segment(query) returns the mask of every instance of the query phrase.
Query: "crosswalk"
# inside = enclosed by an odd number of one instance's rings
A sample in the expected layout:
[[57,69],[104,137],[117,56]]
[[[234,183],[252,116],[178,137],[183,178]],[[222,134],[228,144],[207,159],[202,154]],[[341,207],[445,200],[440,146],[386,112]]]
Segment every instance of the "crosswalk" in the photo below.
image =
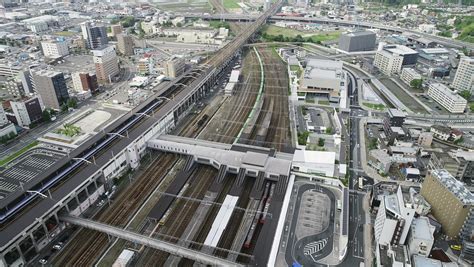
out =
[[312,255],[320,251],[326,246],[328,239],[326,238],[321,240],[320,240],[306,244],[303,251],[305,256],[310,256],[314,259]]

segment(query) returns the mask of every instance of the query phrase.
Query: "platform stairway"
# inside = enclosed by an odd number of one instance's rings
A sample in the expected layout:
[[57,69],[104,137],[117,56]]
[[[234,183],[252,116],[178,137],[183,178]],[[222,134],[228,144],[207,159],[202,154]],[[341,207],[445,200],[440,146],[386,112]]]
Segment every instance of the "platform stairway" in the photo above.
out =
[[193,166],[194,162],[194,156],[192,155],[187,155],[184,167],[184,171],[186,172],[190,170]]
[[288,181],[288,176],[286,175],[280,175],[276,186],[277,186],[276,190],[277,194],[282,195],[285,193],[287,187]]

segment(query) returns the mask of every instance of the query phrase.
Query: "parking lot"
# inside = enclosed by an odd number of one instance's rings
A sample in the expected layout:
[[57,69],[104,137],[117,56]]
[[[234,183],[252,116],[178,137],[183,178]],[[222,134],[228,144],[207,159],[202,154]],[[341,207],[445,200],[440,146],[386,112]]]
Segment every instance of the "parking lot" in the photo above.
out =
[[5,169],[0,172],[0,199],[4,198],[21,187],[21,185],[29,182],[42,172],[47,169],[60,159],[64,154],[51,150],[43,148],[37,148],[30,151],[29,152],[13,162]]

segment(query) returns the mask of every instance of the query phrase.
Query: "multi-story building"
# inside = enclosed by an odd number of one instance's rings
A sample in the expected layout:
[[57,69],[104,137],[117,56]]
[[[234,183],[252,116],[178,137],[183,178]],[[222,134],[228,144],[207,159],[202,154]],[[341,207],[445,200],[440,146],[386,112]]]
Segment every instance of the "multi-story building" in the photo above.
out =
[[41,42],[41,45],[44,56],[50,58],[57,58],[65,56],[69,54],[68,45],[66,41],[64,40],[48,40],[50,41],[45,41]]
[[39,97],[34,97],[19,101],[12,101],[10,102],[12,110],[15,116],[18,125],[22,127],[27,127],[33,123],[38,122],[42,120],[42,106]]
[[30,95],[34,93],[34,90],[32,82],[31,72],[28,70],[20,70],[18,74],[18,78],[20,79],[23,86],[23,91],[24,89],[25,94],[30,94]]
[[406,114],[403,111],[395,109],[389,109],[388,112],[388,116],[383,119],[383,129],[388,141],[388,145],[392,145],[394,143],[395,139],[405,135],[405,133],[402,127],[406,118]]
[[96,91],[98,87],[97,78],[95,74],[93,74],[82,72],[77,72],[72,74],[73,87],[75,91],[79,93],[83,93],[85,91],[89,91],[92,93]]
[[12,78],[16,77],[21,70],[21,67],[15,65],[9,62],[0,62],[0,76],[7,77],[7,78],[11,77]]
[[433,133],[429,132],[422,132],[418,137],[418,142],[417,140],[418,145],[422,146],[423,147],[427,148],[431,147],[431,146],[433,139]]
[[137,65],[138,73],[142,75],[146,75],[150,74],[154,72],[154,61],[152,57],[150,57],[140,58]]
[[430,162],[429,160],[428,167],[431,169],[444,169],[457,179],[469,184],[474,184],[474,152],[470,151],[454,150],[455,151],[443,152],[435,152],[431,153]]
[[113,79],[119,72],[118,58],[117,57],[114,46],[106,46],[100,49],[92,50],[93,54],[93,59],[95,66],[98,84],[104,84],[112,82]]
[[375,49],[376,45],[376,33],[369,31],[357,31],[341,34],[339,41],[339,49],[349,52],[366,51],[371,51]]
[[15,126],[8,120],[5,112],[2,105],[0,105],[0,138],[2,139],[5,137],[11,138],[13,136],[17,134],[17,132]]
[[460,60],[454,79],[452,85],[452,87],[459,91],[464,91],[466,90],[471,92],[474,93],[474,58],[466,57],[462,57]]
[[422,79],[422,77],[415,69],[411,68],[403,68],[400,76],[401,80],[405,82],[406,84],[410,85],[410,83],[414,80],[418,80]]
[[5,84],[5,88],[10,95],[17,97],[21,97],[25,95],[25,92],[22,81],[20,79],[16,78],[9,78]]
[[430,83],[428,91],[428,95],[440,105],[444,107],[447,110],[452,113],[463,113],[465,109],[467,104],[467,100],[460,96],[457,92],[452,90],[448,87],[443,84],[439,83]]
[[185,63],[184,59],[180,58],[173,58],[173,59],[166,61],[164,71],[166,76],[170,78],[175,78],[179,76],[184,73],[185,69]]
[[431,225],[429,220],[427,217],[421,216],[422,217],[416,218],[412,221],[411,230],[409,234],[408,241],[409,250],[411,255],[421,255],[427,257],[429,256],[431,250],[434,243],[434,235],[435,227]]
[[298,89],[298,92],[306,93],[306,95],[321,96],[327,96],[330,101],[338,102],[340,97],[340,93],[347,85],[347,78],[342,68],[343,64],[341,61],[314,59],[309,59],[307,63],[301,83],[301,85]]
[[66,84],[63,73],[54,71],[46,70],[40,70],[32,72],[32,77],[33,85],[35,92],[39,94],[45,107],[55,109],[60,109],[60,106],[68,100],[69,98],[68,90]]
[[117,40],[117,47],[119,52],[124,55],[129,56],[133,55],[134,53],[134,41],[132,36],[124,34],[118,34],[117,36],[116,34]]
[[385,246],[392,245],[401,245],[405,244],[415,213],[415,209],[409,208],[405,205],[401,189],[401,187],[399,187],[396,194],[381,196],[380,203],[374,226],[374,234],[377,245],[381,245]]
[[107,35],[107,31],[105,26],[97,26],[93,25],[89,22],[85,22],[81,24],[81,26],[82,34],[84,39],[86,40],[88,48],[93,49],[97,49],[107,44],[108,42]]
[[463,183],[457,180],[447,171],[443,169],[433,170],[424,179],[421,190],[421,194],[428,202],[432,207],[432,212],[434,216],[442,226],[444,233],[449,237],[453,238],[458,236],[467,218],[470,211],[474,205],[474,195],[465,187]]
[[417,52],[405,46],[399,45],[385,45],[381,44],[379,49],[376,54],[374,60],[374,66],[378,68],[381,72],[387,75],[392,75],[401,71],[402,66],[414,65],[417,62],[418,54]]
[[123,28],[122,25],[118,24],[116,25],[112,25],[111,28],[111,33],[112,37],[116,37],[117,35],[122,33],[123,32]]

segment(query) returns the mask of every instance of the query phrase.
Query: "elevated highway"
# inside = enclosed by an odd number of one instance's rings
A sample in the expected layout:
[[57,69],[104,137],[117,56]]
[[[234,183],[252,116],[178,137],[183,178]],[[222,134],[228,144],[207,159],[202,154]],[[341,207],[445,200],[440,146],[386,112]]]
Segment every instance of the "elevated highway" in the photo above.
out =
[[[318,17],[306,17],[284,16],[271,16],[268,21],[291,21],[307,23],[331,24],[350,27],[361,27],[371,29],[378,29],[395,33],[401,33],[406,32],[425,38],[432,40],[442,45],[459,49],[465,47],[471,50],[474,50],[474,44],[462,42],[460,41],[424,33],[416,31],[395,26],[392,26],[384,24],[378,24],[370,22],[350,21],[341,20]],[[247,22],[254,21],[259,17],[254,15],[224,14],[206,14],[208,15],[192,13],[181,13],[174,16],[183,16],[187,18],[200,18],[204,20],[220,20],[242,22]]]

